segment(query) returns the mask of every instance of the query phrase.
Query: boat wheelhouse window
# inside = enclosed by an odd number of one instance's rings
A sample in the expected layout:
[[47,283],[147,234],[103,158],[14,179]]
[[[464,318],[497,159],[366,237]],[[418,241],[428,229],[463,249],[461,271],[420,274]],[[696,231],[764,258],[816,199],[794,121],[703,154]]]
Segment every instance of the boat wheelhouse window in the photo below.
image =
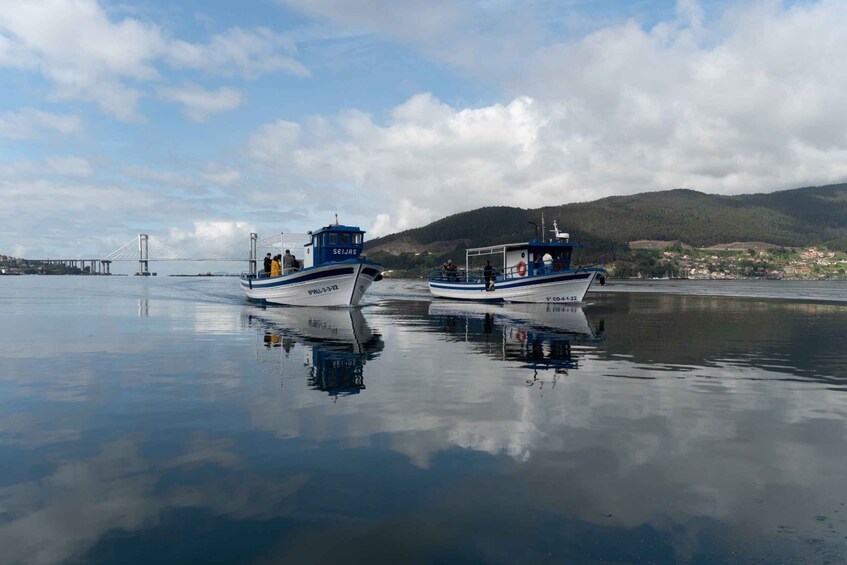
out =
[[338,234],[334,233],[330,233],[325,236],[325,243],[328,245],[336,245],[338,242]]
[[340,236],[340,244],[345,245],[349,245],[350,243],[350,234],[348,233],[342,233],[338,235]]
[[319,247],[320,245],[320,238],[317,236],[313,236],[313,246],[315,247]]
[[357,233],[353,234],[353,244],[356,245],[361,245],[362,243],[362,234],[360,233]]

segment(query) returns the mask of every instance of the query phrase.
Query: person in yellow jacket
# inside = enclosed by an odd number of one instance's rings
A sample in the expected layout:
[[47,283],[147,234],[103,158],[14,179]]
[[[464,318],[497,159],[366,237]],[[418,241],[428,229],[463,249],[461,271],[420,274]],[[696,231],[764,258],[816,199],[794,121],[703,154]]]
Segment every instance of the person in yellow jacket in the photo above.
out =
[[281,255],[276,255],[273,259],[271,263],[271,277],[276,277],[282,275],[281,259]]

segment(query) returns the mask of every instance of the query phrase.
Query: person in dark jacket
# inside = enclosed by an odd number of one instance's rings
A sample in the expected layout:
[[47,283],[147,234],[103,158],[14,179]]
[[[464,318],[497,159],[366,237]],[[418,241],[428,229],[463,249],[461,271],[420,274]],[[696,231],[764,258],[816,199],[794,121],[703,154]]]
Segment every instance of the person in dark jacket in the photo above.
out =
[[457,267],[450,258],[448,261],[442,265],[443,274],[443,278],[445,278],[452,281],[457,279],[458,271]]
[[487,261],[483,271],[486,285],[486,290],[490,291],[494,290],[494,270],[492,266],[489,261]]
[[266,277],[270,276],[272,259],[271,253],[267,253],[264,259],[264,272]]

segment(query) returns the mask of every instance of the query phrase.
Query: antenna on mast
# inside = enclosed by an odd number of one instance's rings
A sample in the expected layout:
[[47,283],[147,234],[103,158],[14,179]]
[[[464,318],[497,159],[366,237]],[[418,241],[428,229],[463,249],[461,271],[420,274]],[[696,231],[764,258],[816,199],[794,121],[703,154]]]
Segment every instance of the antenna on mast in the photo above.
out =
[[338,226],[339,224],[338,218],[338,214],[336,212],[335,215],[335,225]]

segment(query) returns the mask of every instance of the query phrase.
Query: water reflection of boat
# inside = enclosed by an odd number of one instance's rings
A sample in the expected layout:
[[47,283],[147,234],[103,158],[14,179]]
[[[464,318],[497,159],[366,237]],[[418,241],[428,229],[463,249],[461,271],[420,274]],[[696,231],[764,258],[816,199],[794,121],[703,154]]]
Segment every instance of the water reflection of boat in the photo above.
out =
[[282,347],[288,354],[296,343],[302,345],[304,350],[304,364],[308,369],[307,381],[310,388],[323,391],[334,397],[356,394],[365,388],[363,374],[365,363],[377,357],[384,347],[380,334],[372,330],[360,309],[337,309],[261,308],[247,308],[246,313],[249,325],[263,329],[265,347],[271,348]]
[[559,373],[578,368],[578,359],[572,347],[576,345],[591,346],[603,341],[605,328],[602,319],[595,327],[590,323],[581,306],[553,304],[493,304],[445,302],[435,301],[429,307],[429,323],[446,334],[448,339],[467,342],[478,352],[503,361],[517,361],[524,367],[535,369],[552,369]]

